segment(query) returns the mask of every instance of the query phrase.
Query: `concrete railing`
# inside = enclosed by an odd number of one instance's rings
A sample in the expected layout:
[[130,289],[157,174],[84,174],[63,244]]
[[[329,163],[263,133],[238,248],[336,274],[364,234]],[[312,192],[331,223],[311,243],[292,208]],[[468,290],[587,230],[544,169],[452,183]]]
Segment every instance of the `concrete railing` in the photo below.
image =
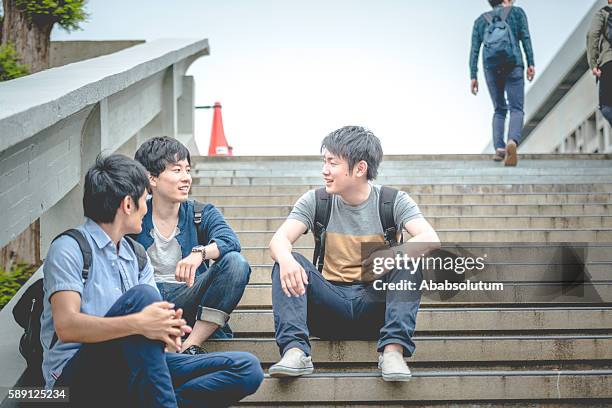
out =
[[[184,75],[192,62],[209,53],[208,40],[171,39],[142,44],[111,54],[51,69],[0,84],[0,208],[2,212],[0,219],[0,247],[4,246],[40,217],[41,257],[45,255],[52,238],[60,232],[82,222],[82,181],[85,173],[100,152],[120,152],[131,155],[142,141],[157,134],[178,137],[197,154],[193,140],[194,118],[194,78]],[[25,363],[18,352],[18,341],[22,331],[13,320],[11,310],[20,293],[0,312],[0,401],[4,398],[7,388],[13,386],[25,367]]]

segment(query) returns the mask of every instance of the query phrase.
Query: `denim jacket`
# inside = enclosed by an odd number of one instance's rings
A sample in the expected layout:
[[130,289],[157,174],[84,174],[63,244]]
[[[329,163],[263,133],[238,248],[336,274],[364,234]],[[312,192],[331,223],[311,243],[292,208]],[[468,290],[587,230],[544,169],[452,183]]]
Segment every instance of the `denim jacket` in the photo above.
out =
[[[522,8],[513,6],[507,18],[507,22],[513,33],[516,43],[515,66],[524,66],[524,62],[520,47],[522,45],[527,61],[528,66],[535,66],[534,56],[530,33],[526,14]],[[481,47],[488,24],[483,14],[476,19],[473,26],[471,48],[469,62],[471,79],[477,79],[478,65],[478,61]],[[499,7],[504,7],[500,5],[493,10],[498,10]],[[484,69],[490,69],[486,65]]]
[[[221,259],[226,254],[233,251],[240,252],[241,249],[239,240],[235,233],[226,222],[223,216],[216,207],[211,204],[206,204],[202,211],[202,218],[199,227],[203,232],[204,242],[198,243],[197,231],[194,222],[194,204],[193,200],[188,200],[180,204],[179,213],[179,217],[177,226],[179,230],[175,237],[181,247],[182,259],[190,254],[192,248],[200,244],[205,245],[215,242],[219,250]],[[134,238],[147,249],[154,243],[153,232],[152,207],[152,200],[150,197],[147,201],[148,211],[142,222],[142,231]],[[207,268],[207,263],[203,263],[198,269],[197,274],[204,272]]]

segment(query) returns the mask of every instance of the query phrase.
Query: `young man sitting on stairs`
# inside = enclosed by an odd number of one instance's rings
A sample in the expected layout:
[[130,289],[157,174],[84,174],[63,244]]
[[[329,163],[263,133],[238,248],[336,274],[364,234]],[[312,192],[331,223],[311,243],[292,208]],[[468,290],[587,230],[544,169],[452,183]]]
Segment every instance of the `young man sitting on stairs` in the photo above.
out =
[[[148,171],[152,196],[146,203],[149,210],[143,219],[142,231],[136,238],[146,249],[152,263],[156,283],[164,299],[175,304],[184,310],[184,317],[194,329],[183,344],[181,352],[188,354],[198,354],[205,353],[202,343],[209,338],[229,338],[234,337],[226,322],[242,296],[250,277],[250,265],[240,253],[240,244],[236,235],[217,208],[211,204],[202,204],[188,198],[192,181],[190,155],[188,149],[177,140],[169,137],[155,137],[142,144],[134,156]],[[209,267],[211,259],[215,263]]]
[[[270,243],[271,256],[275,262],[272,272],[272,298],[276,339],[282,359],[268,370],[272,377],[298,376],[313,373],[309,334],[325,339],[378,339],[379,364],[385,381],[408,381],[412,375],[403,358],[412,355],[416,347],[412,340],[421,293],[417,290],[379,292],[374,283],[362,269],[362,245],[368,243],[386,244],[387,248],[369,255],[365,263],[371,264],[373,257],[417,256],[439,247],[439,237],[422,215],[417,205],[405,192],[372,184],[383,156],[380,141],[373,133],[361,127],[347,126],[332,132],[322,141],[324,189],[309,191],[298,200],[287,219],[276,232]],[[316,244],[314,264],[292,249],[294,242],[309,230],[314,231]],[[422,278],[419,271],[392,269],[376,280],[388,283],[410,280],[418,284]],[[397,239],[402,227],[413,237],[404,244],[397,246]]]

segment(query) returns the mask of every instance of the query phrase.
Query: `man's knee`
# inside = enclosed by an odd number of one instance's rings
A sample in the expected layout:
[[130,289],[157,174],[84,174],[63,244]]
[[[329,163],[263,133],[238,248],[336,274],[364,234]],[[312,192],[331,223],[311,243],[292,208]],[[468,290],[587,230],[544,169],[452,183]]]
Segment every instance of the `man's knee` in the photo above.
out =
[[127,312],[132,313],[139,312],[147,306],[151,304],[162,300],[160,293],[157,289],[149,285],[144,284],[140,284],[133,287],[124,293],[120,299],[121,303],[123,303],[127,309]]
[[246,396],[256,392],[263,380],[264,374],[260,362],[257,357],[250,353],[242,352],[236,352],[234,358],[235,363],[233,368],[237,373],[240,379],[237,385],[240,389],[242,394]]
[[238,252],[233,251],[225,254],[219,262],[219,267],[226,279],[231,279],[236,285],[241,283],[245,285],[248,283],[251,271],[250,265],[243,255]]
[[232,352],[224,353],[229,360],[227,370],[232,373],[231,377],[233,379],[231,387],[233,392],[240,394],[240,398],[255,393],[263,381],[264,375],[260,362],[253,354],[244,352],[230,351]]
[[[295,260],[302,266],[307,274],[308,274],[310,268],[314,268],[314,266],[310,260],[309,260],[303,255],[297,252],[292,252],[292,255]],[[280,273],[280,267],[277,261],[274,263],[272,271],[272,275]]]

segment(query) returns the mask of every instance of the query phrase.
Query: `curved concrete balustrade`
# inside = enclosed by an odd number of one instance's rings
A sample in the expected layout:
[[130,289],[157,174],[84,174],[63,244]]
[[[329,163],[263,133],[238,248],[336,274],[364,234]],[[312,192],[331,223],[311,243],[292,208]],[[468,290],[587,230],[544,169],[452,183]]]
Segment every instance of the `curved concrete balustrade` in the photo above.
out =
[[[194,114],[194,80],[186,72],[192,62],[209,53],[208,40],[165,39],[139,45],[111,54],[51,69],[0,84],[0,208],[2,212],[0,219],[0,248],[6,245],[39,217],[41,234],[40,247],[43,258],[52,238],[60,232],[82,222],[82,178],[99,153],[121,152],[131,156],[141,142],[152,136],[165,135],[177,137],[198,154],[193,142]],[[22,330],[14,321],[11,312],[16,301],[31,282],[41,276],[41,269],[0,312],[0,362],[0,402],[25,369],[25,362],[17,351]]]
[[165,39],[135,46],[116,53],[51,69],[0,84],[0,206],[4,215],[0,220],[0,247],[4,246],[30,225],[37,218],[41,217],[41,251],[43,255],[51,238],[66,227],[79,222],[73,214],[82,214],[80,199],[80,180],[99,152],[123,152],[131,155],[138,144],[149,137],[162,134],[177,137],[194,148],[193,137],[194,81],[184,74],[194,60],[209,53],[208,40]]

